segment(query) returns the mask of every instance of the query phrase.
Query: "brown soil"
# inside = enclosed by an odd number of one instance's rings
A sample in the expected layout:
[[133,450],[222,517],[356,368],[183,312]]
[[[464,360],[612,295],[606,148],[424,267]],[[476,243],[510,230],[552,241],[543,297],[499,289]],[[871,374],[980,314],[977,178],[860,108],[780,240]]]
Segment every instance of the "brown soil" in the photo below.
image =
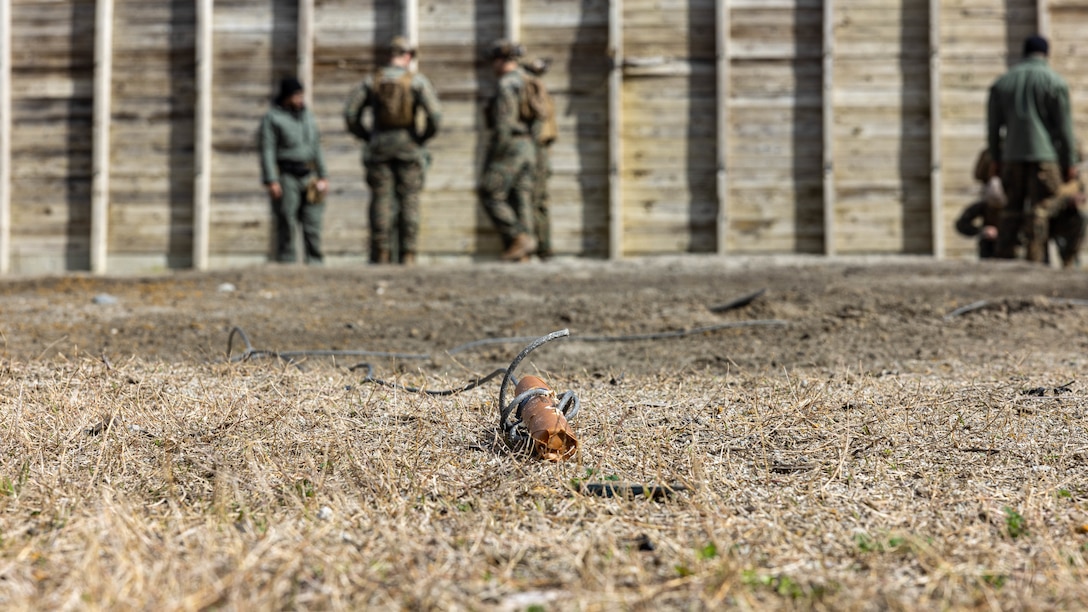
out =
[[[537,367],[606,376],[712,370],[850,367],[867,372],[914,370],[947,360],[973,365],[1028,356],[1059,359],[1087,346],[1088,309],[1076,301],[1088,298],[1088,289],[1079,271],[1061,271],[1015,262],[938,262],[910,259],[727,258],[687,257],[608,262],[575,260],[523,265],[437,263],[408,269],[399,267],[310,268],[270,266],[206,273],[184,273],[142,278],[50,277],[1,280],[0,355],[17,361],[76,355],[169,362],[224,360],[232,328],[241,328],[247,337],[235,336],[232,354],[239,356],[248,338],[254,349],[273,351],[345,351],[333,357],[340,364],[371,361],[378,375],[390,369],[469,376],[507,365],[530,338],[569,328],[571,337],[533,354]],[[747,305],[717,312],[731,300],[764,291]],[[427,360],[357,354],[356,350],[427,356]],[[948,318],[955,309],[986,299],[984,307]],[[466,347],[465,343],[495,338],[513,338]],[[115,303],[95,303],[104,294],[117,299]]]
[[[686,257],[607,262],[580,260],[518,266],[491,263],[318,269],[274,267],[141,278],[33,278],[0,280],[0,425],[10,434],[0,439],[0,605],[6,609],[61,608],[78,600],[95,609],[637,609],[670,610],[1071,609],[1088,600],[1088,445],[1083,374],[1088,312],[1083,273],[1007,263],[872,259]],[[496,431],[497,383],[450,396],[422,395],[365,383],[344,367],[366,359],[378,378],[441,390],[507,366],[530,340],[562,328],[571,334],[532,353],[516,374],[538,373],[557,390],[577,392],[582,409],[571,424],[582,445],[575,459],[553,464],[510,452]],[[301,369],[266,360],[223,365],[234,329],[232,360],[266,351],[291,352]],[[665,499],[597,494],[627,485],[676,486]],[[747,303],[726,310],[727,303],[760,292]]]

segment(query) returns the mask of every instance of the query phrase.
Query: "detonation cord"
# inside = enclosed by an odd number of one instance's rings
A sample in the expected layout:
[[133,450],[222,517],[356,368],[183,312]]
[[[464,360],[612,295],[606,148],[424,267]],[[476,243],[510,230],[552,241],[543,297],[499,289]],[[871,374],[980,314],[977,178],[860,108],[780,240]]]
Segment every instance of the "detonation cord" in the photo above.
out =
[[[769,326],[783,326],[788,325],[788,321],[773,319],[768,320],[752,320],[731,322],[699,327],[685,330],[616,336],[595,335],[571,337],[570,341],[593,342],[620,342],[677,338],[726,329],[735,328]],[[510,337],[488,338],[465,343],[448,350],[446,354],[453,355],[474,348],[487,345],[521,343],[533,341],[536,337],[523,337]]]
[[[315,356],[369,356],[406,359],[427,359],[431,356],[427,354],[413,354],[356,350],[309,350],[287,351],[260,350],[254,348],[245,332],[240,327],[236,326],[232,328],[228,338],[227,357],[229,361],[234,362],[245,361],[256,358],[265,357],[279,358],[294,364],[294,357]],[[246,346],[246,350],[237,356],[233,356],[233,342],[235,334],[239,336]]]
[[[500,387],[498,401],[499,417],[499,429],[506,435],[508,443],[515,446],[528,440],[528,435],[516,433],[517,428],[522,422],[522,409],[528,399],[548,394],[550,391],[543,389],[529,389],[515,397],[508,405],[505,401],[508,386],[517,384],[513,374],[522,361],[534,350],[555,339],[569,337],[569,330],[563,329],[535,339],[518,354],[508,367]],[[570,421],[580,409],[580,402],[570,390],[559,396],[557,409]],[[514,420],[507,422],[513,411]]]
[[397,383],[376,378],[373,375],[373,367],[370,363],[362,362],[349,367],[349,371],[354,371],[361,368],[365,368],[367,372],[366,376],[359,382],[364,383],[371,383],[412,393],[419,393],[434,396],[446,396],[453,395],[467,391],[483,385],[501,374],[506,374],[506,369],[500,368],[483,377],[474,380],[459,388],[440,390],[434,390],[404,385]]

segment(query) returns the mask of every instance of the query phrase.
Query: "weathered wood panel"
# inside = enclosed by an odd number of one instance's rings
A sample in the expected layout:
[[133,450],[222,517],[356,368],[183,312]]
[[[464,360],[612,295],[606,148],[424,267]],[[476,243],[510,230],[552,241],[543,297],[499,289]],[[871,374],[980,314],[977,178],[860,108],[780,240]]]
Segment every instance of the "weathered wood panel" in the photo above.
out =
[[761,5],[732,8],[729,17],[730,82],[728,102],[731,120],[728,129],[727,167],[729,179],[729,252],[749,253],[768,252],[821,252],[823,247],[822,208],[821,41],[822,3],[815,0],[799,0],[770,7]]
[[261,184],[256,146],[257,126],[282,77],[294,74],[296,66],[296,33],[297,3],[272,0],[217,0],[214,5],[213,28],[213,126],[209,258],[212,264],[219,258],[242,256],[264,256],[270,251],[271,231],[269,204]]
[[[823,0],[730,0],[728,4],[727,125],[718,127],[715,0],[625,0],[623,4],[622,253],[633,254],[718,250],[717,151],[727,160],[725,252],[822,252],[826,209],[833,227],[833,252],[928,253],[932,248],[931,142],[937,138],[945,256],[973,257],[975,243],[952,232],[953,219],[978,193],[970,171],[983,142],[987,87],[1019,56],[1023,38],[1035,30],[1038,0],[942,0],[938,6],[939,91],[930,92],[930,3],[911,0],[836,0],[832,20],[834,43],[830,134],[823,133]],[[189,266],[192,235],[195,5],[184,0],[115,0],[109,243],[110,264]],[[14,0],[12,218],[13,272],[88,268],[94,0]],[[212,266],[265,259],[271,240],[269,204],[259,180],[255,131],[280,78],[296,71],[297,3],[293,0],[216,0],[213,13],[213,140],[210,253]],[[545,78],[558,104],[560,137],[552,152],[551,201],[554,245],[560,254],[602,256],[609,253],[608,0],[520,0],[520,38],[531,56],[549,57],[553,66]],[[433,80],[444,105],[446,127],[434,142],[422,208],[423,255],[495,257],[500,245],[476,198],[476,184],[485,145],[481,109],[495,82],[481,51],[505,31],[503,2],[421,0],[418,13],[419,67]],[[331,259],[349,261],[366,256],[368,199],[357,141],[345,132],[340,113],[347,94],[375,65],[378,49],[405,26],[399,0],[321,0],[315,3],[312,98],[333,180],[326,221],[326,249]],[[1088,66],[1083,63],[1088,0],[1049,0],[1053,66],[1070,82],[1077,133],[1088,130]],[[833,202],[824,202],[823,147],[827,135],[833,144]],[[941,114],[937,135],[929,118],[931,96]]]
[[623,252],[628,255],[662,252],[715,252],[717,203],[715,144],[717,127],[715,64],[715,8],[713,0],[625,0],[623,17],[624,75],[621,138],[623,142],[622,177],[623,191]]
[[940,92],[943,199],[944,222],[946,229],[945,256],[952,258],[977,257],[977,246],[974,239],[961,236],[954,231],[954,224],[963,209],[978,198],[980,186],[971,175],[979,152],[986,146],[986,103],[988,90],[993,81],[1020,58],[1023,39],[1036,31],[1035,1],[1027,0],[944,0],[939,20],[942,88]]
[[[928,40],[928,3],[903,0],[836,0],[834,20],[835,61],[833,102],[835,119],[833,129],[835,200],[834,205],[834,252],[927,253],[931,251],[930,231],[916,229],[929,227],[929,133],[926,127],[929,115]],[[862,196],[852,193],[855,185],[869,185]],[[886,126],[900,125],[896,130]]]
[[191,260],[192,238],[195,48],[195,4],[187,0],[172,0],[150,3],[139,0],[114,0],[113,75],[111,119],[111,165],[108,254],[112,255],[161,257],[186,267]]
[[36,0],[12,0],[12,106],[11,263],[13,271],[54,271],[89,269],[89,224],[92,91],[95,6],[93,0],[74,0],[44,3]]
[[560,254],[581,254],[601,257],[607,255],[608,245],[607,89],[605,85],[610,67],[607,52],[608,24],[608,3],[600,0],[521,0],[522,40],[530,57],[550,58],[550,68],[544,79],[556,101],[559,136],[550,153],[554,176],[549,183],[553,248]]
[[[1082,177],[1088,170],[1088,165],[1084,161],[1084,157],[1088,152],[1088,148],[1085,144],[1088,137],[1088,66],[1085,65],[1084,58],[1088,52],[1088,3],[1083,0],[1050,0],[1048,4],[1049,12],[1051,51],[1050,49],[1051,64],[1066,80],[1069,86],[1075,134],[1079,141],[1082,159],[1080,164]],[[1082,245],[1082,261],[1088,249],[1088,245]]]
[[341,113],[346,98],[365,73],[373,70],[380,55],[380,46],[398,32],[399,24],[395,8],[390,2],[337,0],[316,3],[314,14],[314,82],[307,85],[313,92],[313,110],[318,120],[326,162],[329,168],[331,193],[326,205],[324,248],[328,257],[362,257],[367,252],[368,238],[367,203],[370,198],[363,177],[360,143],[346,131]]
[[1088,66],[1085,66],[1084,58],[1088,55],[1088,2],[1067,0],[1049,0],[1050,13],[1051,43],[1050,60],[1052,67],[1064,77],[1069,86],[1071,102],[1073,110],[1074,130],[1083,143],[1088,134]]

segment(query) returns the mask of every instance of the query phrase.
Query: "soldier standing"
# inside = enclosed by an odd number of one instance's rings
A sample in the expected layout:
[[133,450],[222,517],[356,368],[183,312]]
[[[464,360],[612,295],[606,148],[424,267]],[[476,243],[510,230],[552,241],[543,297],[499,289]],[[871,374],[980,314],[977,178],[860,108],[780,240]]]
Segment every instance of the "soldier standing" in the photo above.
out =
[[522,93],[525,86],[525,75],[519,67],[518,59],[523,54],[520,46],[508,40],[499,40],[492,45],[488,53],[494,73],[498,78],[496,90],[485,110],[486,123],[491,132],[479,189],[481,204],[500,234],[504,248],[500,258],[505,261],[526,261],[537,248],[537,241],[534,237],[533,201],[534,177],[537,159],[530,121],[521,112]]
[[1024,43],[1023,60],[994,82],[989,92],[987,116],[988,148],[993,161],[990,174],[1000,176],[1009,200],[1001,215],[995,255],[1001,258],[1013,258],[1022,232],[1028,259],[1037,262],[1046,261],[1049,221],[1053,199],[1062,183],[1076,178],[1076,156],[1068,89],[1065,80],[1050,68],[1047,61],[1049,48],[1047,39],[1031,35]]
[[[554,255],[551,242],[548,182],[552,174],[551,155],[550,149],[558,136],[554,115],[555,111],[550,96],[547,96],[547,115],[533,122],[533,136],[537,157],[537,161],[534,174],[533,205],[534,236],[537,241],[537,249],[536,253],[541,260],[548,260]],[[540,79],[547,72],[549,65],[548,61],[540,58],[521,63],[522,68],[535,79],[542,92],[546,91]]]
[[[431,83],[423,74],[410,70],[417,51],[404,36],[396,36],[390,42],[388,63],[363,81],[348,99],[344,109],[344,118],[349,131],[364,141],[363,158],[367,183],[371,191],[369,216],[370,226],[370,262],[382,264],[398,261],[404,264],[415,264],[417,254],[420,211],[420,197],[430,156],[425,147],[426,143],[438,133],[441,120],[439,100]],[[417,119],[420,111],[424,116],[424,127],[420,133]],[[369,127],[364,122],[364,111],[369,108],[371,112]]]
[[279,94],[261,122],[259,130],[259,145],[262,179],[270,198],[276,225],[275,259],[280,262],[292,262],[296,260],[294,233],[297,226],[301,224],[306,264],[322,264],[321,234],[324,205],[324,195],[328,189],[327,171],[320,144],[320,136],[313,114],[305,107],[303,85],[294,77],[281,80]]

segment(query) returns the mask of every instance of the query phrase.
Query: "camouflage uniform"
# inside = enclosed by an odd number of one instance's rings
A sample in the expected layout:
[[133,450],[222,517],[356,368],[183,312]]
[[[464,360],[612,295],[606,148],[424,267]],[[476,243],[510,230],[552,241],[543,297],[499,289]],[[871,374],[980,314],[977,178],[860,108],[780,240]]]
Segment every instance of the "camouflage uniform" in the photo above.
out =
[[537,246],[537,254],[543,259],[550,258],[553,254],[551,240],[549,206],[549,197],[547,183],[553,173],[550,160],[550,143],[536,142],[536,149],[537,161],[534,171],[533,182],[534,186],[532,199],[533,203],[533,224]]
[[969,205],[961,214],[954,226],[960,234],[969,237],[979,236],[978,243],[978,252],[980,259],[991,258],[995,256],[996,240],[980,236],[981,232],[983,227],[989,225],[996,226],[1000,218],[1000,213],[988,205],[986,201],[980,200]]
[[[543,259],[548,259],[553,255],[550,226],[548,182],[553,173],[551,163],[550,148],[555,139],[541,137],[542,125],[538,121],[533,126],[533,136],[537,158],[537,162],[533,174],[533,223],[535,236],[537,243],[537,255]],[[549,61],[539,58],[534,60],[521,62],[522,69],[540,78],[546,73],[549,67]]]
[[[418,235],[420,215],[420,196],[430,158],[424,144],[439,131],[441,119],[439,100],[431,83],[423,74],[415,73],[411,76],[412,114],[415,118],[421,110],[425,116],[425,129],[419,134],[415,122],[409,127],[385,125],[380,121],[382,100],[377,94],[377,83],[382,80],[396,81],[406,75],[406,69],[390,65],[380,69],[376,75],[368,76],[349,98],[344,108],[344,117],[349,131],[364,140],[363,163],[366,170],[366,181],[371,191],[370,216],[370,257],[372,262],[403,261],[413,260],[418,248]],[[363,113],[366,108],[371,108],[371,130],[364,126]]]
[[327,178],[327,171],[320,144],[320,135],[313,115],[309,109],[291,110],[282,105],[284,98],[282,94],[262,119],[259,130],[259,145],[262,179],[265,185],[278,182],[283,190],[280,198],[272,199],[271,204],[276,223],[275,258],[281,262],[294,262],[296,257],[293,235],[296,227],[301,224],[306,263],[317,264],[322,263],[321,232],[325,202],[308,202],[307,187],[314,173],[320,178]]
[[1084,215],[1085,199],[1084,185],[1078,180],[1066,182],[1058,191],[1049,212],[1048,227],[1049,236],[1056,244],[1063,268],[1068,268],[1077,264],[1079,253],[1085,234],[1085,219]]
[[491,131],[479,192],[482,205],[498,231],[507,250],[522,235],[534,236],[534,176],[537,166],[537,153],[530,126],[520,116],[519,99],[525,79],[519,67],[500,76],[495,94],[489,102],[486,111],[487,124]]
[[1012,258],[1022,233],[1029,261],[1045,262],[1051,213],[1055,205],[1052,201],[1067,174],[1076,162],[1067,83],[1047,64],[1048,42],[1034,35],[1025,41],[1023,60],[994,82],[989,93],[987,115],[988,146],[991,157],[1001,168],[1000,174],[1008,199],[998,230],[997,257]]

